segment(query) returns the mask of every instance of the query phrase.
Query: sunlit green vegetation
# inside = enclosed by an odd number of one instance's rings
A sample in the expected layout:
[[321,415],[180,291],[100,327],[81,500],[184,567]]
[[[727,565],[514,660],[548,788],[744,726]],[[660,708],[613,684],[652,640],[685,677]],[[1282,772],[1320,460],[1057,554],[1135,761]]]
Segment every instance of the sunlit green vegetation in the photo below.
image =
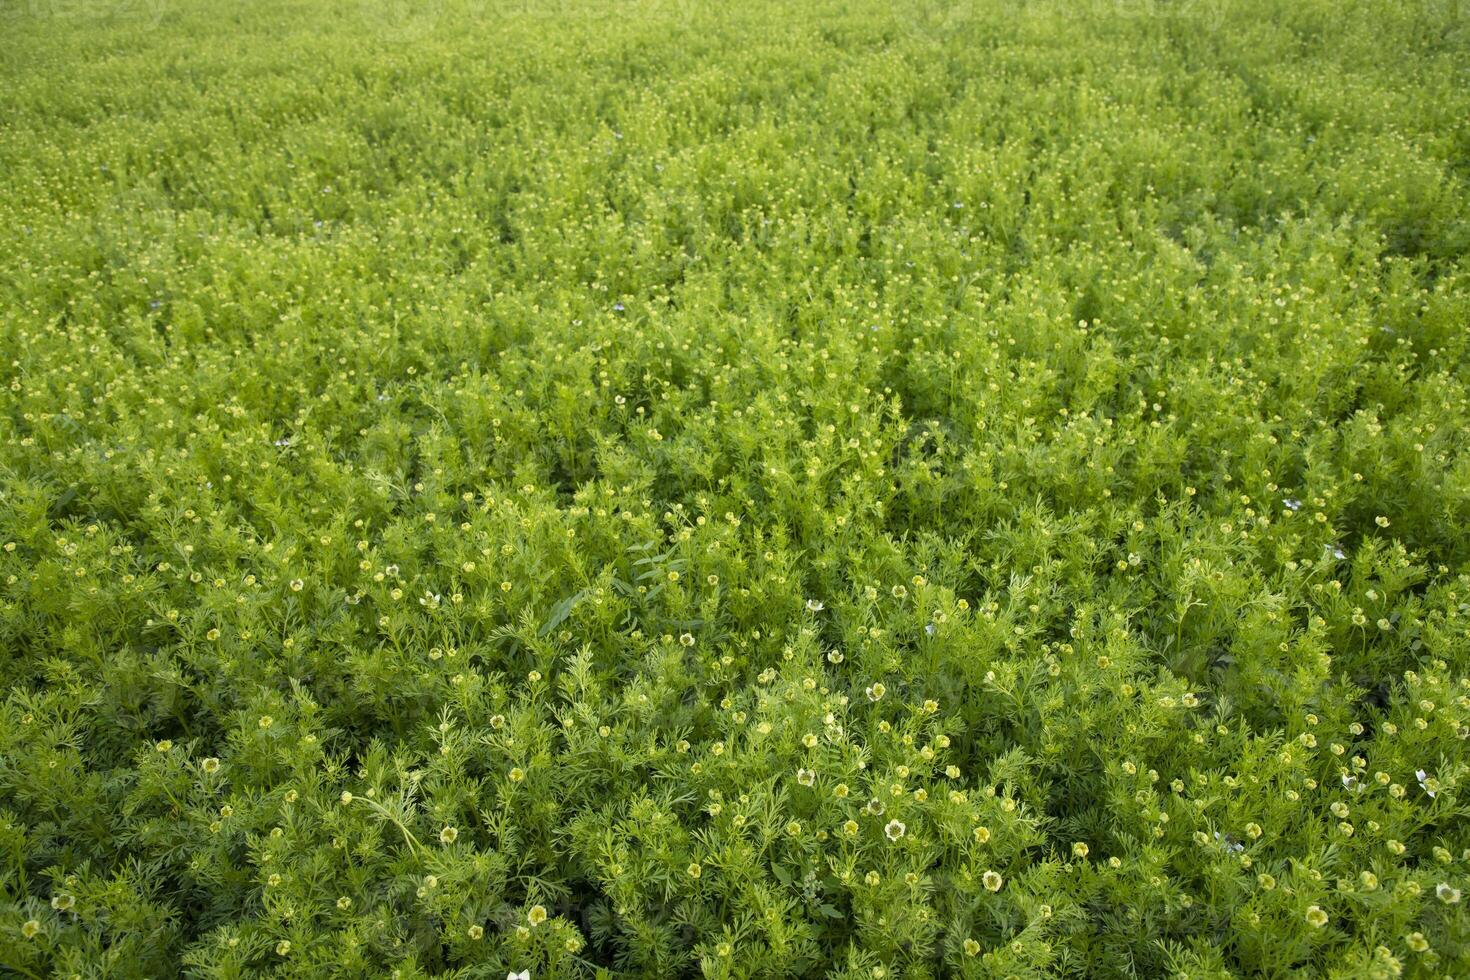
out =
[[354,2],[271,0],[0,0],[0,825],[0,975],[26,977],[671,977],[1463,977],[1470,973],[1470,810],[1470,356],[1470,7],[1452,0],[1135,0]]

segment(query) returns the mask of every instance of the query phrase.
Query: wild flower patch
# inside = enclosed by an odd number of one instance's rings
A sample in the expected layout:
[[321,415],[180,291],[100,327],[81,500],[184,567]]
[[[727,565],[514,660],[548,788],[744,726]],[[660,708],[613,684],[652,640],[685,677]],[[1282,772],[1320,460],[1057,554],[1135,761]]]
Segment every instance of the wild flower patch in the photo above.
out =
[[1470,821],[1470,396],[1470,24],[1456,5],[1264,0],[1169,4],[778,2],[332,3],[198,1],[11,11],[0,80],[0,973],[16,976],[774,977],[1459,976],[1470,974]]

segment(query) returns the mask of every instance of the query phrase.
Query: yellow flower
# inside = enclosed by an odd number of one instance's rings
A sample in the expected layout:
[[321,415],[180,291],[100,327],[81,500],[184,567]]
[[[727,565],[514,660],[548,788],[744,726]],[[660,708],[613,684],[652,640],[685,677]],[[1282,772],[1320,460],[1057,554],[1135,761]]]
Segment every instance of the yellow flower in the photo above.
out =
[[963,944],[964,951],[967,956],[973,957],[979,954],[981,948],[979,943],[972,938],[967,938]]
[[483,938],[484,931],[482,926],[476,924],[469,927],[467,934],[469,939],[473,941],[477,941]]
[[1315,928],[1321,928],[1325,926],[1329,920],[1328,914],[1317,905],[1310,905],[1306,911],[1305,916],[1307,922]]
[[42,930],[41,922],[35,919],[30,919],[25,922],[21,928],[22,935],[28,939],[33,938],[39,934]]
[[509,772],[508,777],[512,783],[517,783],[523,780],[525,776],[524,770],[518,767],[514,767]]
[[987,843],[991,838],[991,832],[986,826],[978,826],[974,828],[973,834],[976,841],[981,844]]
[[458,834],[457,829],[451,826],[445,826],[441,831],[439,837],[442,843],[446,844],[453,844],[457,838]]
[[548,913],[544,906],[538,904],[532,906],[527,915],[527,921],[532,927],[536,927],[544,923],[548,917]]
[[1072,845],[1072,852],[1074,856],[1080,859],[1086,858],[1089,852],[1089,848],[1087,844],[1083,842],[1077,842]]
[[987,890],[994,892],[998,892],[1003,885],[1004,881],[1002,876],[998,873],[992,870],[987,870],[982,876],[982,883]]
[[202,760],[201,765],[202,770],[208,774],[213,774],[219,771],[220,765],[218,758],[210,757]]
[[288,955],[291,949],[291,943],[286,940],[282,940],[276,945],[275,950],[277,954],[284,957],[284,956]]
[[694,879],[700,878],[703,870],[698,862],[688,864],[687,872],[690,877]]

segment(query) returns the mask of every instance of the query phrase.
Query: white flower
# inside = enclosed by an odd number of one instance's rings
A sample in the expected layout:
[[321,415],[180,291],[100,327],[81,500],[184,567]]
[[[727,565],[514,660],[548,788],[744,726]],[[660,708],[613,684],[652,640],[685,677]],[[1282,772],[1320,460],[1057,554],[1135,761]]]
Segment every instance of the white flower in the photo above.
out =
[[1431,798],[1435,798],[1437,794],[1434,786],[1429,785],[1429,778],[1427,773],[1421,769],[1416,771],[1416,778],[1420,785]]
[[809,611],[816,612],[822,611],[824,609],[824,605],[819,599],[808,599],[806,602],[806,607]]
[[530,980],[530,974],[528,970],[521,970],[523,971],[516,972],[512,971],[507,974],[506,980]]
[[885,835],[892,841],[897,841],[905,835],[906,829],[905,825],[896,819],[893,819],[884,828]]
[[1293,498],[1288,498],[1283,501],[1284,506],[1289,510],[1294,512],[1299,510],[1302,506],[1301,501]]

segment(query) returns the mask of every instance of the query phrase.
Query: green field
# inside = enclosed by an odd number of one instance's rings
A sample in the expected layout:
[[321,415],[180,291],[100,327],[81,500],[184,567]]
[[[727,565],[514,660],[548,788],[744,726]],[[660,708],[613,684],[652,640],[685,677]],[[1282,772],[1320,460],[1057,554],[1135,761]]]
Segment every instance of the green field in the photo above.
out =
[[0,966],[3,977],[829,977],[1470,977],[1470,615],[1470,0],[731,0],[0,0]]

